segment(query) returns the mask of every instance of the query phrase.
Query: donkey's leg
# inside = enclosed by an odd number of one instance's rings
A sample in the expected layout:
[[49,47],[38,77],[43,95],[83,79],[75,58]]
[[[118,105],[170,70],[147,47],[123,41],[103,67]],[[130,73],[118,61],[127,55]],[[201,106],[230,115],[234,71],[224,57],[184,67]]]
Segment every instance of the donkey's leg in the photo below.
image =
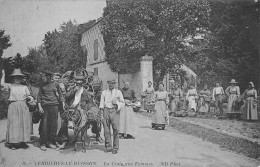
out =
[[86,126],[85,133],[85,137],[89,148],[90,146],[91,148],[91,138],[87,132],[88,130],[91,126],[90,122],[88,122],[88,124]]
[[77,141],[80,131],[76,131],[75,134],[75,139],[73,140],[74,148],[73,152],[76,152],[77,150]]
[[85,154],[86,150],[85,137],[86,132],[85,134],[85,129],[83,126],[81,134],[82,150],[82,152],[84,152]]

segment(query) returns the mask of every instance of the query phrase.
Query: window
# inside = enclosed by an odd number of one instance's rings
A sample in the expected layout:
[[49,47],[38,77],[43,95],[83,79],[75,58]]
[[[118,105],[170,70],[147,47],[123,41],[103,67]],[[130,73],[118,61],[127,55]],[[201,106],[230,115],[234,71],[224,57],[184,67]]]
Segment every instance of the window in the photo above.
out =
[[83,47],[82,45],[83,54],[86,61],[88,60],[88,51],[86,47],[86,45],[84,45]]
[[98,39],[95,39],[94,42],[94,60],[97,60],[98,58]]
[[94,68],[94,76],[98,76],[98,68],[96,68],[98,67]]

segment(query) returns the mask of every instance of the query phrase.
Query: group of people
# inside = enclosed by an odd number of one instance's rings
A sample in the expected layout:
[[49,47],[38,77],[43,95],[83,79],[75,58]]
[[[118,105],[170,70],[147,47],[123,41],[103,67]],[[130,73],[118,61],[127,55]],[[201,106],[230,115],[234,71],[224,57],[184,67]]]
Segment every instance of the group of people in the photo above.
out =
[[[200,113],[205,113],[210,111],[210,103],[212,103],[216,106],[212,107],[217,109],[217,110],[220,115],[224,114],[223,108],[223,104],[226,98],[227,104],[227,109],[226,113],[228,117],[233,118],[240,118],[241,116],[245,119],[250,120],[258,120],[257,111],[257,92],[252,81],[248,83],[248,87],[243,94],[240,93],[240,89],[237,82],[233,78],[230,82],[230,86],[229,86],[224,90],[219,81],[216,82],[212,92],[209,90],[207,85],[204,85],[204,88],[198,94],[193,84],[192,87],[188,91],[186,98],[188,101],[189,105],[189,109],[196,111],[196,110]],[[241,107],[244,102],[245,106],[245,113],[241,113]],[[193,94],[190,93],[191,90],[193,90]]]
[[[33,125],[32,121],[33,113],[38,112],[42,114],[39,127],[40,143],[40,149],[44,151],[48,148],[55,149],[59,147],[59,143],[69,142],[68,127],[69,122],[65,119],[62,119],[62,114],[67,111],[68,108],[72,108],[81,110],[83,115],[81,116],[92,115],[87,112],[95,110],[97,112],[94,118],[89,120],[89,122],[92,126],[92,133],[94,133],[98,142],[104,143],[103,139],[100,136],[102,124],[104,129],[105,147],[114,154],[118,153],[119,145],[119,138],[129,138],[134,139],[135,130],[134,115],[134,107],[136,107],[136,101],[135,92],[128,87],[130,83],[126,81],[123,89],[119,90],[115,88],[116,81],[112,80],[108,81],[109,88],[101,93],[100,105],[96,106],[93,101],[93,92],[90,92],[86,89],[83,86],[85,80],[83,76],[76,76],[74,79],[74,85],[67,87],[60,81],[61,75],[58,73],[54,73],[47,71],[42,71],[40,76],[42,82],[39,88],[33,86],[27,82],[23,82],[28,77],[22,73],[20,69],[14,69],[12,76],[13,83],[5,83],[5,70],[2,71],[1,85],[10,92],[9,100],[7,126],[6,145],[9,148],[13,150],[21,148],[25,149],[29,148],[28,143],[33,132]],[[113,142],[112,144],[110,128],[111,124],[113,131]],[[38,111],[33,111],[34,108]]]
[[[119,145],[119,139],[127,139],[125,138],[135,139],[136,129],[134,108],[139,106],[134,90],[130,88],[130,82],[124,81],[124,87],[120,90],[116,89],[116,80],[108,80],[108,90],[102,90],[99,107],[93,102],[93,92],[88,91],[83,85],[85,81],[84,76],[76,76],[74,79],[74,84],[67,87],[60,81],[61,77],[60,73],[54,73],[47,71],[42,71],[41,76],[42,83],[38,89],[32,82],[26,82],[26,76],[22,73],[20,69],[15,69],[12,75],[13,83],[5,83],[5,70],[2,71],[1,85],[10,92],[9,100],[7,126],[6,143],[7,147],[14,150],[20,148],[28,149],[30,147],[26,144],[32,139],[30,137],[33,133],[33,114],[36,110],[42,114],[39,127],[40,141],[40,149],[44,151],[48,148],[55,149],[59,147],[58,143],[69,142],[68,127],[69,121],[62,118],[62,114],[67,111],[67,108],[80,110],[82,115],[90,117],[90,112],[94,111],[94,117],[88,121],[92,126],[92,133],[94,133],[98,142],[102,143],[104,142],[100,135],[102,125],[104,129],[105,147],[114,154],[118,153]],[[229,86],[225,90],[220,86],[220,82],[216,82],[216,85],[211,93],[207,85],[198,93],[194,84],[191,84],[185,96],[179,85],[175,84],[173,89],[169,94],[164,88],[164,84],[159,82],[158,91],[155,91],[150,81],[145,92],[145,100],[149,110],[153,111],[152,126],[153,129],[164,129],[169,120],[169,112],[176,112],[182,110],[205,113],[210,111],[209,107],[212,100],[221,114],[223,114],[223,100],[226,95],[228,98],[228,108],[227,115],[241,114],[240,108],[236,104],[245,100],[245,118],[249,120],[257,120],[257,92],[254,88],[254,84],[250,82],[246,91],[241,95],[236,81],[232,79]],[[112,126],[113,132],[113,141],[111,138],[110,126]],[[153,103],[155,105],[148,105]]]
[[[242,116],[244,119],[251,120],[258,120],[257,111],[257,92],[254,86],[253,82],[249,82],[248,88],[241,96],[239,86],[236,85],[238,84],[233,78],[228,86],[224,92],[224,90],[219,81],[216,82],[212,92],[209,90],[207,85],[204,85],[203,89],[199,93],[196,89],[195,84],[191,84],[188,90],[185,94],[177,83],[176,83],[170,93],[164,90],[164,86],[163,83],[159,83],[159,90],[155,91],[152,85],[152,82],[148,82],[148,87],[145,91],[145,108],[149,113],[150,111],[154,112],[152,127],[160,127],[164,128],[168,118],[168,114],[175,113],[179,111],[185,111],[203,114],[210,112],[210,108],[211,104],[215,104],[213,108],[221,115],[225,114],[224,113],[223,108],[223,104],[227,98],[227,112],[226,114],[230,117],[238,118]],[[241,113],[241,105],[244,101],[245,113]]]

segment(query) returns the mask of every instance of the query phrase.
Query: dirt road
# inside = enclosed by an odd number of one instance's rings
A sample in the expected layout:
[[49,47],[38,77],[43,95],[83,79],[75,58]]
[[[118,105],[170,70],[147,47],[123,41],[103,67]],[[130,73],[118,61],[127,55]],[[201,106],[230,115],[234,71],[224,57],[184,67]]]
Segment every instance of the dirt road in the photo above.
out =
[[[45,152],[30,144],[30,148],[26,150],[21,149],[17,150],[11,150],[5,147],[6,120],[0,121],[0,126],[1,130],[0,135],[0,146],[2,157],[5,163],[0,165],[8,167],[27,166],[76,166],[74,167],[88,166],[103,167],[101,166],[112,167],[117,167],[121,166],[130,167],[155,167],[170,166],[193,167],[234,167],[238,166],[249,167],[256,167],[260,165],[259,161],[252,159],[221,149],[217,145],[203,141],[198,138],[183,134],[171,128],[167,128],[166,130],[152,130],[150,126],[151,120],[148,118],[140,115],[136,115],[137,125],[137,132],[136,139],[120,139],[120,148],[119,153],[115,155],[105,152],[104,145],[93,145],[86,153],[80,152],[73,153],[71,148],[65,150],[59,151],[49,149]],[[34,128],[34,133],[37,134],[37,125]]]

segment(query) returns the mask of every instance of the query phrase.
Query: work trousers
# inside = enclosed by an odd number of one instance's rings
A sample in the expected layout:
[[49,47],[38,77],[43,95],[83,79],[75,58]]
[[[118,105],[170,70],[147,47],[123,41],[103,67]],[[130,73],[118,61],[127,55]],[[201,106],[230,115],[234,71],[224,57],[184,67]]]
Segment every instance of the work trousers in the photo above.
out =
[[111,148],[112,146],[111,136],[110,125],[112,125],[113,133],[113,148],[114,150],[118,150],[119,148],[119,135],[120,117],[120,112],[118,111],[114,108],[110,109],[111,108],[104,108],[103,118],[104,117],[103,123],[104,129],[105,143],[105,147],[107,148]]
[[55,144],[57,134],[58,118],[59,106],[57,105],[52,105],[50,106],[43,106],[44,113],[40,123],[40,130],[39,128],[40,134],[40,142],[41,146],[43,144],[47,145],[50,144]]

